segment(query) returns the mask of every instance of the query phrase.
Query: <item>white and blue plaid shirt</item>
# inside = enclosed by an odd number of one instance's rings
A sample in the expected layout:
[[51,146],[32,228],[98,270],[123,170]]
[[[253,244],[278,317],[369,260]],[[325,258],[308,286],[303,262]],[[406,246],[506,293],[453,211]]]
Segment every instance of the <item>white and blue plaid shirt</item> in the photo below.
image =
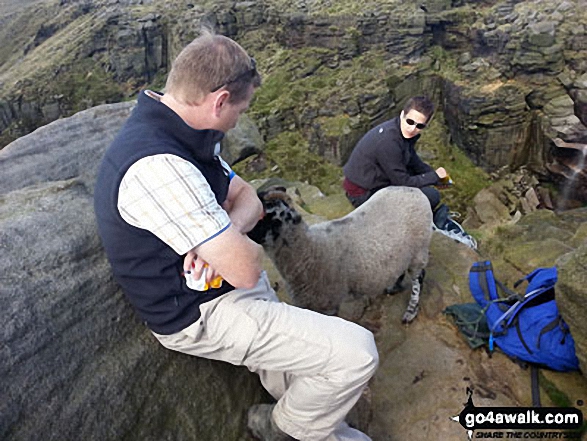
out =
[[[181,255],[224,231],[231,224],[228,214],[218,203],[211,188],[200,171],[191,163],[177,156],[170,154],[159,154],[140,159],[130,167],[124,176],[119,188],[118,209],[122,218],[131,225],[151,232]],[[229,166],[222,160],[224,167],[230,170]]]

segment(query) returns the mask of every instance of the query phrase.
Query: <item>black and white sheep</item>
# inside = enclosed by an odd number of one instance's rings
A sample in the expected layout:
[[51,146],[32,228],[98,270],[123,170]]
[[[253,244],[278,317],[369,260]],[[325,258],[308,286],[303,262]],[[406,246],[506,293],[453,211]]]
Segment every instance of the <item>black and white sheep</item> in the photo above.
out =
[[389,187],[379,191],[360,207],[342,218],[308,226],[293,206],[283,188],[258,193],[264,205],[265,216],[248,235],[262,245],[286,282],[286,289],[295,305],[328,314],[337,314],[343,302],[373,297],[390,290],[403,274],[407,274],[412,286],[409,304],[403,317],[403,322],[410,322],[417,316],[423,271],[428,261],[429,246],[432,233],[432,214],[428,200],[420,190],[407,187]]

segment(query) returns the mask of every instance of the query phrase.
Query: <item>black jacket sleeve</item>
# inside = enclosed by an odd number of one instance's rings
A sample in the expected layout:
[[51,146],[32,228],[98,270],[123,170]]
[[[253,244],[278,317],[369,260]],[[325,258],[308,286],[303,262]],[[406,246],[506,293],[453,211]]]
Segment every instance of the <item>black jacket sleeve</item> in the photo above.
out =
[[409,163],[405,164],[404,153],[399,145],[393,145],[392,148],[384,150],[380,148],[377,155],[378,165],[385,173],[390,181],[391,185],[415,187],[420,188],[438,183],[438,176],[432,168],[421,160],[412,148]]

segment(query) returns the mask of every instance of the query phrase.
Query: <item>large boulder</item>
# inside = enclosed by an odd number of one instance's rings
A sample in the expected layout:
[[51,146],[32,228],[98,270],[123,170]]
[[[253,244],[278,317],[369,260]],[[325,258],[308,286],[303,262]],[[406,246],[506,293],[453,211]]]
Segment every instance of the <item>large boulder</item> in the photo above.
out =
[[136,102],[127,102],[118,104],[99,106],[66,119],[60,120],[38,129],[30,136],[23,137],[13,142],[0,152],[0,164],[2,178],[0,182],[0,196],[19,189],[23,189],[33,185],[76,178],[88,187],[92,187],[99,162],[105,150],[124,121],[130,114]]
[[265,397],[257,377],[242,368],[176,353],[163,348],[137,318],[113,278],[97,234],[94,218],[92,190],[96,168],[105,149],[135,103],[123,103],[98,107],[55,122],[19,139],[0,153],[0,315],[1,319],[0,344],[0,438],[8,440],[142,440],[242,440],[246,408]]
[[233,164],[255,154],[261,153],[264,146],[264,141],[255,123],[246,115],[242,115],[239,119],[237,126],[228,132],[222,142],[222,158],[230,164]]
[[559,268],[559,279],[557,291],[558,301],[561,311],[570,327],[575,340],[577,353],[582,370],[587,372],[587,324],[585,320],[585,306],[587,303],[587,293],[585,288],[587,285],[587,240],[583,237],[581,246],[574,251],[562,257],[558,262]]

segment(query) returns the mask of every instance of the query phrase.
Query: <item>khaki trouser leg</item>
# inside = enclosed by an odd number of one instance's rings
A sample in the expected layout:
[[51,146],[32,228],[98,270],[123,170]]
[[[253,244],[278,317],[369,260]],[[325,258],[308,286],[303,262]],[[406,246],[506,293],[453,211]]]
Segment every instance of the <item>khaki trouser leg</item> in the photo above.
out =
[[250,290],[237,289],[201,306],[201,319],[189,327],[171,336],[154,334],[164,346],[184,353],[246,366],[252,371],[258,373],[264,386],[278,401],[273,414],[276,423],[285,432],[302,441],[333,441],[370,440],[367,436],[347,426],[343,419],[359,398],[368,381],[377,369],[378,357],[373,337],[369,331],[355,324],[336,317],[327,316],[279,302],[264,273],[258,285]]

